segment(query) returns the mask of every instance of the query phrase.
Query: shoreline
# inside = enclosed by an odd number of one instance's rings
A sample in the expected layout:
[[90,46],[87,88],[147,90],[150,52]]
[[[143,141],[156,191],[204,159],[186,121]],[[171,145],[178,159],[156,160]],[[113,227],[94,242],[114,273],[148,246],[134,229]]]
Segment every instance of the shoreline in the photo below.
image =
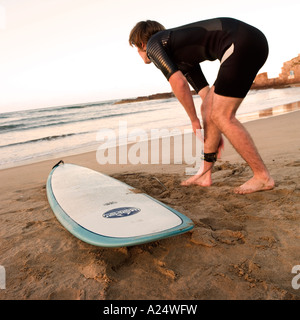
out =
[[[79,165],[85,165],[85,164],[95,170],[99,170],[99,167],[104,169],[106,174],[114,173],[115,170],[119,171],[121,169],[122,172],[127,170],[140,170],[141,167],[157,167],[164,166],[162,167],[173,166],[183,168],[185,164],[179,164],[174,163],[174,155],[171,154],[171,164],[161,164],[161,153],[160,155],[159,164],[150,164],[151,152],[151,140],[140,141],[146,144],[149,148],[148,156],[149,160],[146,164],[130,164],[129,159],[126,164],[122,164],[118,163],[114,164],[108,164],[102,165],[98,163],[96,155],[97,149],[85,152],[77,152],[63,156],[54,155],[51,157],[40,161],[23,164],[7,168],[0,169],[0,177],[7,172],[12,172],[15,170],[23,171],[26,167],[30,172],[33,167],[41,168],[48,164],[49,168],[55,165],[58,161],[66,159],[65,163],[72,160],[79,162]],[[298,109],[291,111],[286,112],[288,113],[270,114],[270,112],[262,113],[262,117],[251,119],[243,124],[249,132],[249,128],[254,141],[258,148],[260,153],[264,153],[265,149],[261,150],[264,143],[260,146],[259,136],[264,128],[264,122],[272,122],[279,124],[281,123],[281,119],[288,118],[294,119],[300,117],[300,101],[292,104]],[[244,162],[224,136],[225,144],[225,149],[222,153],[222,161],[231,161],[229,160]],[[276,128],[271,127],[272,133],[276,138],[273,139],[280,141],[282,137],[276,132]],[[195,141],[194,136],[191,132],[185,134],[192,137],[193,154],[194,156]],[[127,146],[127,150],[136,143],[129,143],[126,145],[121,145],[121,147]],[[116,146],[117,160],[119,159],[119,150],[120,146]],[[172,153],[175,144],[171,144],[171,153]],[[161,138],[158,139],[160,140],[159,147],[161,152]],[[274,141],[272,141],[272,147],[275,149]],[[285,145],[285,149],[289,149],[289,145]],[[253,129],[257,127],[259,132],[257,132]],[[297,136],[297,128],[295,131],[295,136]],[[283,146],[281,142],[279,146]],[[259,115],[259,112],[255,113]],[[290,106],[288,108],[290,111]]]
[[[115,102],[114,105],[129,103],[139,102],[146,101],[163,99],[167,99],[174,98],[175,96],[173,92],[165,92],[163,93],[158,93],[145,96],[141,96],[132,98],[127,98],[121,99]],[[279,89],[295,87],[299,87],[300,83],[295,82],[297,83],[282,83],[277,85],[269,84],[271,85],[264,84],[266,85],[258,84],[253,84],[250,90],[255,90],[255,91],[271,89]],[[196,90],[191,90],[191,94],[193,95],[197,95],[198,94],[194,91]]]
[[[244,124],[248,122],[259,120],[266,118],[278,116],[282,115],[286,113],[294,112],[300,109],[300,101],[296,101],[294,102],[285,104],[273,107],[260,110],[254,112],[237,115],[237,119]],[[68,157],[97,151],[98,147],[95,142],[94,144],[86,147],[76,148],[63,152],[38,157],[35,159],[30,159],[22,160],[13,164],[8,164],[0,166],[0,171],[21,166],[34,164],[45,161],[49,160],[53,160],[57,159],[61,157]],[[185,129],[186,131],[191,130],[189,126],[183,126],[179,128],[175,128],[183,133]]]
[[[273,190],[245,195],[234,195],[233,189],[251,177],[251,171],[229,143],[225,139],[225,149],[221,159],[214,165],[213,184],[210,188],[200,188],[196,186],[182,187],[179,183],[185,179],[186,164],[135,164],[98,165],[95,152],[91,152],[64,157],[64,161],[88,167],[112,176],[146,193],[189,217],[195,224],[194,229],[182,235],[138,246],[111,249],[92,246],[77,239],[62,227],[51,210],[47,201],[45,184],[52,167],[61,159],[57,158],[23,166],[0,170],[1,185],[0,190],[0,236],[1,242],[0,265],[6,269],[6,290],[0,290],[0,300],[118,300],[129,299],[236,300],[300,300],[300,291],[292,287],[291,282],[294,276],[291,271],[294,266],[299,264],[299,254],[300,240],[298,227],[300,222],[300,162],[298,156],[300,149],[300,110],[248,122],[244,124],[251,135],[260,153],[276,182],[276,186]],[[168,190],[163,190],[153,177],[159,179]]]

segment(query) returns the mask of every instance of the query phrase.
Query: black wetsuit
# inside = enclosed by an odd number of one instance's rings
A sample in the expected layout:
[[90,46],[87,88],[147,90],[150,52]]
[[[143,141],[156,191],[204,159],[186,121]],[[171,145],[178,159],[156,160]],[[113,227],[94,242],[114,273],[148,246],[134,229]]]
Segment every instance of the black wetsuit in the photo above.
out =
[[218,59],[221,61],[219,72],[215,84],[215,93],[225,96],[244,98],[249,90],[257,73],[267,59],[268,53],[268,44],[266,39],[262,32],[252,26],[238,20],[230,18],[216,18],[161,31],[153,35],[149,40],[147,44],[147,54],[149,58],[163,73],[168,80],[172,74],[179,70],[183,73],[193,88],[198,92],[208,84],[203,74],[199,64],[203,61],[208,60],[212,61]]

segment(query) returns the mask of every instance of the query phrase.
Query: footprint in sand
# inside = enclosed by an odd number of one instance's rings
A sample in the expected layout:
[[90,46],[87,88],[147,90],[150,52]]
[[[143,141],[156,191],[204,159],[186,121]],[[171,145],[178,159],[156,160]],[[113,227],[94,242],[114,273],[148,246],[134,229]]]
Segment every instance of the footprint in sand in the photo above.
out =
[[83,290],[68,288],[69,289],[64,289],[53,292],[49,295],[49,299],[52,300],[80,300],[84,299],[84,294],[85,294],[84,290]]
[[230,245],[241,244],[245,243],[245,237],[244,233],[240,231],[224,230],[215,230],[217,231],[213,231],[212,234],[213,238],[217,240],[218,242]]

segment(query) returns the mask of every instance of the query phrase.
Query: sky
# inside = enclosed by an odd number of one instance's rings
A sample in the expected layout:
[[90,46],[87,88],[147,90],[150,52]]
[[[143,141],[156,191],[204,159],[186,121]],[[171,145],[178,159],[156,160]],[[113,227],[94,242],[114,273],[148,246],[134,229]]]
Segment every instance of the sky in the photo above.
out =
[[[284,62],[296,57],[300,52],[299,34],[300,30],[299,18],[300,0],[207,0],[75,0],[0,0],[0,113],[27,109],[57,106],[126,98],[171,91],[170,85],[159,70],[153,64],[145,65],[135,49],[129,46],[128,39],[130,31],[138,21],[149,19],[158,21],[167,28],[171,28],[193,22],[218,17],[233,17],[259,28],[267,36],[270,51],[268,59],[260,72],[268,72],[269,78],[277,77]],[[209,84],[213,83],[217,75],[219,61],[200,63]]]

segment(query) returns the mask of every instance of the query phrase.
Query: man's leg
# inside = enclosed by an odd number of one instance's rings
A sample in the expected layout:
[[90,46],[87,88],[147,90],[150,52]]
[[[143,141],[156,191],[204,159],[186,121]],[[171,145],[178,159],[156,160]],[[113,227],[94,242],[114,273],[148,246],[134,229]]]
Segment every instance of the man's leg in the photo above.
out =
[[[201,108],[202,117],[203,121],[205,138],[204,136],[205,143],[204,146],[204,153],[212,153],[217,152],[221,137],[221,132],[212,120],[211,115],[213,103],[214,91],[214,85],[209,91],[203,101]],[[212,183],[211,174],[211,170],[214,163],[204,161],[204,165],[203,169],[199,170],[196,175],[193,176],[185,181],[182,182],[182,185],[187,186],[193,184],[205,187],[206,186],[210,186]]]
[[253,177],[241,186],[235,189],[236,193],[244,194],[264,190],[268,190],[273,188],[275,183],[270,175],[259,154],[250,135],[241,123],[236,119],[235,114],[243,99],[221,96],[214,93],[212,104],[211,119],[217,127],[227,138],[236,150],[249,165],[253,172]]

